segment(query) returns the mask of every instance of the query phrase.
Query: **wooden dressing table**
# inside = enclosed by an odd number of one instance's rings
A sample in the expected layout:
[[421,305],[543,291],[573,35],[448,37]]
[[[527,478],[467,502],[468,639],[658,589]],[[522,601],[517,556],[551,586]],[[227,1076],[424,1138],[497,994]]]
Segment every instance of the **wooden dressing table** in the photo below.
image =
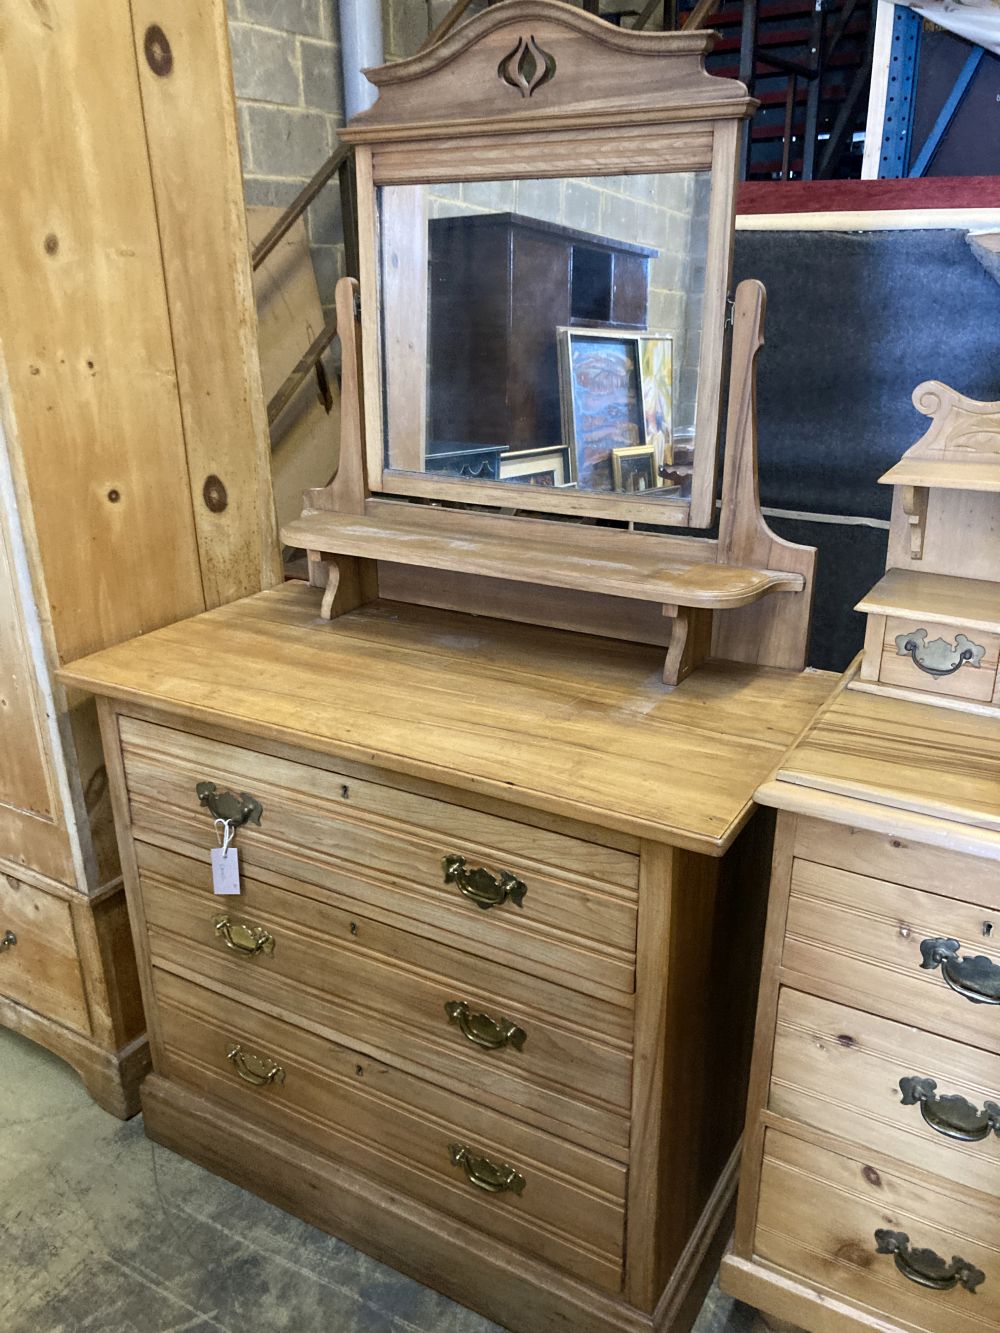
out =
[[[282,537],[309,550],[313,582],[265,592],[75,663],[63,679],[98,696],[154,1060],[142,1097],[149,1135],[521,1333],[631,1333],[688,1327],[698,1309],[729,1227],[770,852],[770,820],[755,813],[751,795],[830,693],[831,676],[803,671],[815,551],[783,543],[767,530],[757,505],[753,373],[764,307],[760,284],[743,284],[736,301],[719,536],[670,532],[715,518],[716,445],[738,123],[752,106],[741,86],[703,73],[706,34],[627,34],[569,7],[527,0],[490,9],[423,56],[372,73],[382,92],[374,110],[352,122],[365,238],[359,353],[353,284],[337,290],[344,372],[341,471]],[[684,172],[709,173],[705,292],[676,302],[675,345],[700,346],[691,496],[637,499],[607,491],[470,481],[421,466],[426,460],[427,233],[429,184],[446,207],[466,206],[485,179],[504,213],[527,171],[536,208],[552,212],[579,188],[618,199],[598,224],[611,244],[641,216],[633,187],[653,198],[688,198]],[[241,863],[240,896],[212,896],[215,818],[230,822]],[[631,390],[625,373],[600,380],[603,394]]]

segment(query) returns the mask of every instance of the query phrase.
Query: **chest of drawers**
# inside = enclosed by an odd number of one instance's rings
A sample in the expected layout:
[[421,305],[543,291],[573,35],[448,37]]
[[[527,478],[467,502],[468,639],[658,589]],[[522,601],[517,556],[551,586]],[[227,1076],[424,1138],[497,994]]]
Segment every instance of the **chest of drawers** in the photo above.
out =
[[723,1286],[776,1317],[814,1330],[902,1329],[912,1333],[982,1333],[1000,1323],[1000,841],[1000,731],[996,720],[845,690],[795,747],[759,797],[780,807],[735,1245],[723,1264]]
[[[522,1333],[683,1328],[697,1310],[730,1223],[771,837],[770,815],[753,818],[749,796],[830,690],[828,675],[709,665],[672,695],[661,690],[657,649],[380,602],[323,623],[316,589],[292,584],[112,649],[66,670],[99,698],[155,1067],[142,1092],[149,1135]],[[229,801],[255,814],[236,831],[240,895],[214,896],[209,852],[218,843],[212,808]]]

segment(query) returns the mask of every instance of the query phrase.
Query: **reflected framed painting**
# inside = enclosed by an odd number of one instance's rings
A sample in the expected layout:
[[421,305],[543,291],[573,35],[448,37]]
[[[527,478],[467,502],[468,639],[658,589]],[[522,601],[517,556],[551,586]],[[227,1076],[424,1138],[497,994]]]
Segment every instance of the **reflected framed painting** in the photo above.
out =
[[514,451],[500,455],[499,480],[545,487],[559,488],[571,486],[574,481],[573,456],[569,445],[557,445],[549,447]]
[[618,491],[613,461],[615,452],[649,446],[653,449],[652,486],[658,486],[662,479],[661,469],[672,459],[671,438],[673,391],[672,335],[648,330],[636,331],[562,327],[557,329],[563,433],[575,461],[578,487],[592,491]]

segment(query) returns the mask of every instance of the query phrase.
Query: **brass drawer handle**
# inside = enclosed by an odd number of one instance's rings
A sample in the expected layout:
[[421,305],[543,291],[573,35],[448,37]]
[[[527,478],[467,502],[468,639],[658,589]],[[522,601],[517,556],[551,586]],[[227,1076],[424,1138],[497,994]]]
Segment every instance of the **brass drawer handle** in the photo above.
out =
[[1000,967],[985,956],[965,956],[959,959],[958,952],[961,946],[958,940],[947,938],[934,938],[921,941],[922,968],[932,970],[940,966],[945,981],[952,990],[973,1003],[1000,1005]]
[[947,677],[966,665],[978,669],[985,654],[985,647],[976,644],[961,633],[956,634],[954,645],[939,637],[927,643],[928,631],[922,627],[895,637],[898,656],[909,656],[918,669],[936,679]]
[[210,811],[214,818],[228,823],[235,829],[243,826],[249,822],[260,825],[263,811],[261,803],[245,791],[238,795],[230,791],[219,792],[213,782],[203,781],[196,784],[196,794],[200,803]]
[[501,905],[509,899],[519,908],[523,907],[523,902],[528,887],[509,871],[501,871],[496,877],[483,867],[469,869],[463,856],[448,854],[443,859],[444,883],[455,883],[461,894],[484,910]]
[[274,1083],[285,1083],[285,1070],[269,1057],[245,1050],[241,1045],[237,1044],[230,1047],[227,1052],[227,1058],[233,1065],[238,1076],[245,1081],[256,1086],[263,1086]]
[[0,952],[7,950],[16,945],[17,941],[16,933],[8,929],[4,933],[0,941]]
[[932,1079],[909,1075],[899,1081],[902,1105],[920,1104],[923,1119],[934,1130],[945,1137],[964,1142],[977,1142],[986,1139],[993,1132],[1000,1138],[1000,1106],[992,1102],[985,1102],[981,1111],[960,1095],[937,1095],[937,1083]]
[[920,1286],[941,1291],[950,1290],[959,1285],[972,1294],[985,1279],[985,1274],[967,1261],[956,1256],[948,1263],[929,1249],[910,1249],[909,1237],[904,1233],[881,1229],[875,1231],[876,1253],[894,1255],[896,1267],[909,1280]]
[[473,1155],[465,1145],[453,1144],[449,1146],[449,1154],[452,1164],[463,1168],[468,1179],[472,1185],[488,1193],[498,1193],[509,1192],[519,1195],[523,1192],[526,1183],[524,1177],[513,1167],[504,1163],[495,1163],[486,1157]]
[[275,938],[266,928],[247,922],[235,922],[227,914],[215,919],[214,928],[229,949],[246,956],[254,956],[264,953],[273,955],[275,947]]
[[465,1037],[471,1042],[484,1049],[494,1050],[509,1046],[521,1051],[527,1038],[525,1031],[504,1017],[495,1019],[483,1012],[473,1013],[464,999],[445,1002],[444,1008],[450,1022],[456,1023]]

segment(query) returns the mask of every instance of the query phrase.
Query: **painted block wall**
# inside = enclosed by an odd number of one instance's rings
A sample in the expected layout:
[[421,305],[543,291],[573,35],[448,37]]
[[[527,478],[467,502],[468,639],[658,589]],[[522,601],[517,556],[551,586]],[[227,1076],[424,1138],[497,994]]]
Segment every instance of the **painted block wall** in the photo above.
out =
[[[335,0],[227,0],[246,204],[287,206],[335,148],[344,117],[340,51]],[[337,187],[328,187],[305,215],[321,300],[328,315],[332,312],[333,290],[344,269],[343,231]]]

